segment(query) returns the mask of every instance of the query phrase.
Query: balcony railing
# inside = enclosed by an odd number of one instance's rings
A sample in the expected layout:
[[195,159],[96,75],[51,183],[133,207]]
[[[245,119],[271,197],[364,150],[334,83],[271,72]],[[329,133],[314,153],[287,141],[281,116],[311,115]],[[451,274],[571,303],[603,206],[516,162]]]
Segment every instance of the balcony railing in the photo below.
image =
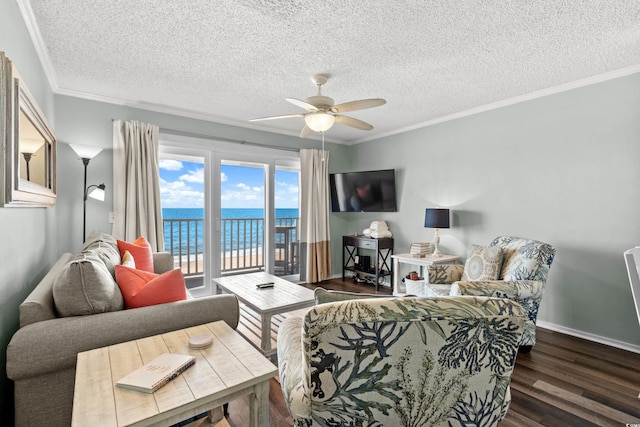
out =
[[[221,274],[226,275],[265,270],[264,237],[264,218],[223,218],[221,222]],[[164,219],[165,250],[171,253],[174,258],[174,265],[180,268],[187,279],[191,277],[203,276],[204,242],[203,234],[204,228],[203,219]],[[276,249],[275,266],[277,275],[296,274],[299,270],[298,245],[298,218],[275,218],[276,237],[275,241]]]

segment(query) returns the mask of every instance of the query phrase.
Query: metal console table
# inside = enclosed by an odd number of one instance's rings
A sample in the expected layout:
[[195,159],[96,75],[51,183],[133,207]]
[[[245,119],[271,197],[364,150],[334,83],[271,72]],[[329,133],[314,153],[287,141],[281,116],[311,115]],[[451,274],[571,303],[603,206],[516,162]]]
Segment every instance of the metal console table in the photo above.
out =
[[[376,291],[378,291],[380,278],[390,276],[391,287],[393,288],[393,266],[391,260],[391,255],[393,255],[394,242],[393,238],[374,238],[357,235],[347,235],[343,236],[342,271],[342,279],[345,280],[346,276],[346,271],[351,271],[354,275],[362,275],[374,278]],[[363,266],[357,261],[361,255],[361,250],[369,250],[374,252],[374,262],[372,266]]]

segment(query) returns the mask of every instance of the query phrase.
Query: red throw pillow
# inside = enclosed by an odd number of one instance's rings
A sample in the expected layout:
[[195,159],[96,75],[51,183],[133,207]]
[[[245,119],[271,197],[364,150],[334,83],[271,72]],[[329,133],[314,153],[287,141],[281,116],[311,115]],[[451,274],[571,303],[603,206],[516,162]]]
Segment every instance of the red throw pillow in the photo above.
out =
[[145,238],[141,236],[131,243],[120,240],[117,240],[118,247],[121,258],[124,256],[125,251],[129,251],[135,260],[136,268],[142,270],[153,273],[154,271],[152,250],[149,242]]
[[164,273],[160,275],[124,266],[119,265],[115,267],[116,281],[124,298],[125,306],[128,309],[160,304],[183,300],[187,299],[184,277],[180,269],[175,269]]

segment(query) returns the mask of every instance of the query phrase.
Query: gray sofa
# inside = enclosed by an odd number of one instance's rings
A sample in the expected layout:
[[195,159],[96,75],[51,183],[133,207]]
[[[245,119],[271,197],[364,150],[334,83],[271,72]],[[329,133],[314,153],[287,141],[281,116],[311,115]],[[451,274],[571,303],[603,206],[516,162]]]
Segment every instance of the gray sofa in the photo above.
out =
[[[71,422],[75,378],[76,356],[80,352],[209,322],[223,320],[235,329],[239,319],[238,301],[234,295],[218,295],[132,309],[122,309],[94,314],[60,317],[54,298],[54,287],[57,279],[78,256],[68,253],[62,256],[20,306],[20,329],[14,334],[7,348],[6,363],[7,376],[14,381],[15,426],[69,426]],[[173,259],[169,253],[154,253],[154,272],[161,273],[173,269]]]

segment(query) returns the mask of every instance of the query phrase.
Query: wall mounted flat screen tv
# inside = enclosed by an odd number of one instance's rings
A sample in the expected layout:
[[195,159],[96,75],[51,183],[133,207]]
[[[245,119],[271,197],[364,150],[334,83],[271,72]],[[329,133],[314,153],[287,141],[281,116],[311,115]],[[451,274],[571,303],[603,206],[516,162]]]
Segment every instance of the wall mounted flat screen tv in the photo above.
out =
[[395,212],[397,208],[396,204],[395,173],[394,169],[330,174],[330,184],[332,212]]

